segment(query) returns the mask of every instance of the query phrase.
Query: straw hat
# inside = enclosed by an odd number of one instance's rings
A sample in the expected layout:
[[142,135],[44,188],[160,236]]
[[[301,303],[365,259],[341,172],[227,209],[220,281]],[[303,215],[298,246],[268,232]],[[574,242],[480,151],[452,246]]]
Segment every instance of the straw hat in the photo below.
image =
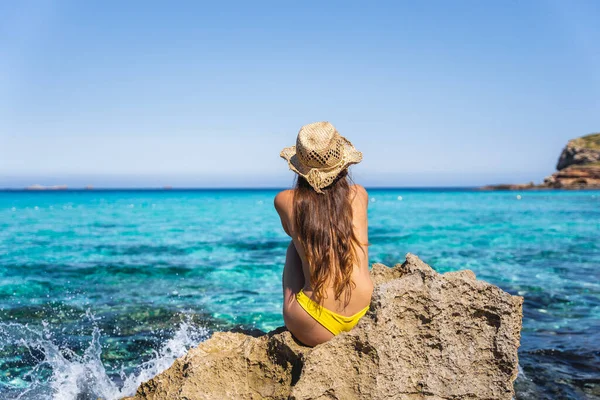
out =
[[322,193],[322,189],[333,183],[339,173],[350,165],[359,163],[362,159],[362,153],[356,150],[349,140],[340,135],[334,126],[328,122],[316,122],[304,126],[300,129],[295,146],[284,148],[279,155],[287,161],[290,169],[306,179],[317,193]]

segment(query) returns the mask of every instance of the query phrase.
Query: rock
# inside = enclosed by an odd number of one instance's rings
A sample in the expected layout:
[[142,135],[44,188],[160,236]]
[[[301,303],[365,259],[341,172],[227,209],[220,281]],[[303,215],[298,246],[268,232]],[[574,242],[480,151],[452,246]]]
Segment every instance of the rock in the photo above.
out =
[[563,150],[560,156],[556,167],[559,171],[574,165],[587,165],[597,163],[600,168],[600,133],[592,134],[569,141]]
[[544,186],[551,188],[576,189],[600,189],[600,164],[597,166],[589,165],[575,166],[570,166],[559,171],[548,177],[544,181]]
[[571,140],[567,143],[560,156],[557,165],[557,172],[545,178],[543,184],[537,185],[532,183],[528,184],[511,184],[491,185],[480,188],[482,190],[517,190],[540,189],[600,189],[600,133],[596,133]]
[[172,367],[140,386],[132,400],[203,399],[418,399],[511,399],[518,368],[517,350],[519,345],[522,315],[522,297],[513,296],[490,284],[477,280],[471,270],[439,274],[413,254],[408,254],[404,263],[391,268],[378,263],[373,266],[372,275],[376,285],[369,312],[352,331],[340,334],[328,342],[313,348],[301,346],[284,327],[258,337],[232,332],[219,332],[175,362]]
[[600,132],[575,139],[569,141],[560,156],[557,165],[558,171],[544,180],[543,186],[553,188],[578,189],[593,189],[600,188]]

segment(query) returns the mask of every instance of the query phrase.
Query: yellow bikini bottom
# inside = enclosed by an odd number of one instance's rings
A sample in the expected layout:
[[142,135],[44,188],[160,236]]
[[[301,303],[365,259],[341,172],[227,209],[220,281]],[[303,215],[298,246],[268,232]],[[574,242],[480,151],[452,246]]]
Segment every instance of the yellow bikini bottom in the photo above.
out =
[[369,308],[369,305],[359,312],[351,316],[344,316],[333,312],[319,305],[311,299],[301,290],[295,297],[298,303],[306,312],[325,328],[335,335],[337,335],[342,332],[351,330],[367,312]]

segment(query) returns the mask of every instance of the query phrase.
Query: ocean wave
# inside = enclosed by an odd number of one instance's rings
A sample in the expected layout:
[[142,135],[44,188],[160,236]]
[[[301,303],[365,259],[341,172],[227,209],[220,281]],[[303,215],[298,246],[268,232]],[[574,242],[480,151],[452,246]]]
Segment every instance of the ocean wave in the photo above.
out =
[[[152,358],[132,368],[121,367],[118,373],[109,373],[103,360],[102,331],[96,325],[93,329],[87,346],[82,353],[65,346],[54,336],[48,322],[40,328],[32,328],[28,324],[10,323],[0,323],[0,351],[5,352],[7,348],[19,348],[23,355],[28,358],[28,371],[22,371],[13,377],[10,371],[6,371],[0,383],[0,396],[5,399],[26,400],[45,400],[58,399],[63,400],[98,399],[111,400],[133,395],[140,383],[149,379],[170,367],[175,359],[185,354],[189,348],[193,347],[208,337],[208,329],[195,325],[189,320],[184,320],[174,330],[168,339],[162,342],[157,350],[152,350]],[[94,316],[88,311],[86,318],[94,321]],[[20,363],[13,360],[13,366]]]

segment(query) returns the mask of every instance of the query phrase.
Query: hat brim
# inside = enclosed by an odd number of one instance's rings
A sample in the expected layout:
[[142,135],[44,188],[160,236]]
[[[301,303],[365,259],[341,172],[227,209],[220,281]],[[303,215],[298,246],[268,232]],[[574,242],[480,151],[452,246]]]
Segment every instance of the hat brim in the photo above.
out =
[[319,193],[323,193],[321,189],[325,188],[332,183],[342,170],[353,164],[359,163],[362,159],[362,153],[355,148],[350,141],[343,137],[340,137],[343,144],[343,151],[341,161],[336,165],[327,169],[309,167],[301,163],[296,153],[296,146],[285,147],[280,153],[280,156],[288,162],[289,169],[306,179],[311,186]]

